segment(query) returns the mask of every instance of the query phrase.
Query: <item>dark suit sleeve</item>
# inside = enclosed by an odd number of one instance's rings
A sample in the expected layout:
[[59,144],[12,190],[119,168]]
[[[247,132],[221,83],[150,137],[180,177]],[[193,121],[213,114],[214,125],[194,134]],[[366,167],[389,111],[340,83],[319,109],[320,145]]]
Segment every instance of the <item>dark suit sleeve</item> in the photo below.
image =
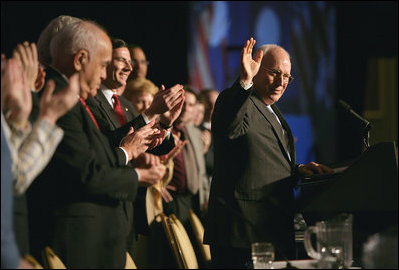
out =
[[246,133],[248,127],[246,119],[247,115],[247,111],[249,102],[249,98],[252,93],[252,88],[246,90],[241,87],[237,80],[232,87],[223,91],[219,96],[216,102],[212,121],[216,123],[214,125],[212,122],[212,132],[221,133],[228,137],[232,139]]
[[64,138],[56,152],[54,157],[53,164],[57,164],[56,171],[59,177],[66,180],[61,188],[65,188],[67,193],[82,189],[87,195],[120,200],[132,200],[135,198],[138,186],[138,176],[134,169],[124,166],[119,166],[122,160],[118,160],[116,152],[108,145],[99,145],[108,143],[101,133],[90,131],[90,127],[83,120],[84,116],[82,111],[84,109],[79,103],[76,107],[59,120],[57,124],[64,130]]

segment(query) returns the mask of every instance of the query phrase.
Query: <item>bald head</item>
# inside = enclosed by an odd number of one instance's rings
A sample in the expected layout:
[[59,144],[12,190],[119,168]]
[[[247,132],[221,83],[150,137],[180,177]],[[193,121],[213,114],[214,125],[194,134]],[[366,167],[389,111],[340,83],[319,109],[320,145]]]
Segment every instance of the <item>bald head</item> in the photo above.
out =
[[57,58],[69,55],[73,55],[79,51],[79,50],[84,49],[93,54],[95,54],[100,45],[104,45],[98,43],[104,42],[108,42],[110,45],[111,43],[110,39],[104,29],[95,23],[90,21],[76,21],[65,26],[60,32],[55,35],[50,44],[50,50],[52,58]]
[[270,44],[261,46],[258,50],[263,50],[263,56],[260,68],[253,80],[255,90],[258,95],[265,104],[269,105],[273,104],[279,100],[285,91],[288,85],[288,81],[287,78],[291,76],[291,64],[290,57],[287,51],[283,48],[277,45]]
[[78,21],[65,26],[53,39],[50,44],[52,59],[52,65],[68,77],[77,72],[79,73],[81,90],[80,96],[85,99],[89,96],[94,96],[99,88],[101,81],[106,79],[106,66],[110,63],[112,55],[112,46],[111,41],[105,30],[95,23],[90,21]]

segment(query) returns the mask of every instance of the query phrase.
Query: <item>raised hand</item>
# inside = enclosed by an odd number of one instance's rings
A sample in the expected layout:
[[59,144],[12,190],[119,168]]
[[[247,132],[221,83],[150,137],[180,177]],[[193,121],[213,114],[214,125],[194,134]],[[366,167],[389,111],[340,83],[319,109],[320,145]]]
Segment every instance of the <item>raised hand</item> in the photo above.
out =
[[155,121],[151,121],[150,123],[142,127],[135,132],[132,126],[128,133],[122,140],[120,146],[127,152],[129,157],[129,161],[132,159],[136,159],[139,155],[145,152],[153,142],[154,136],[160,133],[159,129],[154,128]]
[[79,82],[79,75],[80,74],[76,73],[70,77],[68,86],[57,92],[58,93],[53,94],[55,88],[55,84],[53,80],[49,80],[44,91],[39,103],[40,111],[39,118],[46,118],[49,122],[54,124],[57,120],[72,108],[78,102],[79,98],[78,94],[80,89]]
[[13,58],[14,58],[20,61],[22,70],[26,75],[28,87],[32,90],[37,90],[35,84],[37,77],[39,69],[39,65],[36,45],[33,43],[29,44],[26,40],[23,44],[18,44],[16,48],[14,49],[13,54]]
[[31,111],[32,107],[32,99],[29,86],[28,86],[26,73],[22,71],[20,61],[14,58],[10,58],[6,63],[4,69],[4,85],[2,77],[2,87],[4,87],[2,95],[2,105],[8,107],[10,111],[9,119],[13,122],[23,126],[27,123],[29,115]]
[[164,87],[155,95],[153,100],[149,108],[144,112],[146,116],[147,116],[149,120],[153,120],[156,116],[164,113],[170,110],[178,104],[181,100],[180,98],[183,94],[184,93],[183,86],[179,84],[177,84],[172,87],[164,91]]
[[256,56],[256,60],[253,60],[252,55],[252,51],[256,41],[251,36],[251,39],[247,41],[242,50],[241,55],[241,67],[240,78],[243,82],[247,83],[251,83],[252,82],[252,78],[256,75],[259,70],[261,62],[263,55],[263,51],[259,50]]

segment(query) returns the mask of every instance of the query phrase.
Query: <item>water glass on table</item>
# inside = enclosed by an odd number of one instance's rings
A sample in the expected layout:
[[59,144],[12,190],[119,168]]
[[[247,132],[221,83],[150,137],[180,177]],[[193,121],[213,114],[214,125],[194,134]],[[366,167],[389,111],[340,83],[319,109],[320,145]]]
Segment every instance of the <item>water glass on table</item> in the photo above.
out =
[[274,245],[273,247],[272,243],[266,242],[254,242],[256,243],[252,243],[251,248],[252,259],[254,267],[254,269],[273,269],[273,263],[275,256]]

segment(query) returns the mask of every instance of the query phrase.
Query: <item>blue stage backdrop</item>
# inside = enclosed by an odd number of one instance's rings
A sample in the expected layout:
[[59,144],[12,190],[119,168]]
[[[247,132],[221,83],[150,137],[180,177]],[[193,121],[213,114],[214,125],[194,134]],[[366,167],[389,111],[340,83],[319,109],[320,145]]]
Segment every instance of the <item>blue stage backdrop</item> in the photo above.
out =
[[334,7],[327,2],[315,2],[311,1],[291,2],[213,1],[201,2],[191,2],[189,17],[190,22],[188,63],[189,71],[189,82],[194,88],[200,91],[206,88],[212,88],[221,91],[231,85],[239,77],[240,59],[241,49],[247,39],[252,36],[257,42],[256,47],[265,44],[277,44],[282,46],[290,53],[292,61],[292,74],[295,79],[288,87],[278,104],[293,132],[296,142],[298,163],[306,163],[314,160],[319,162],[328,163],[336,161],[335,130],[335,112],[334,103],[336,90],[335,65],[336,60],[335,15]]

